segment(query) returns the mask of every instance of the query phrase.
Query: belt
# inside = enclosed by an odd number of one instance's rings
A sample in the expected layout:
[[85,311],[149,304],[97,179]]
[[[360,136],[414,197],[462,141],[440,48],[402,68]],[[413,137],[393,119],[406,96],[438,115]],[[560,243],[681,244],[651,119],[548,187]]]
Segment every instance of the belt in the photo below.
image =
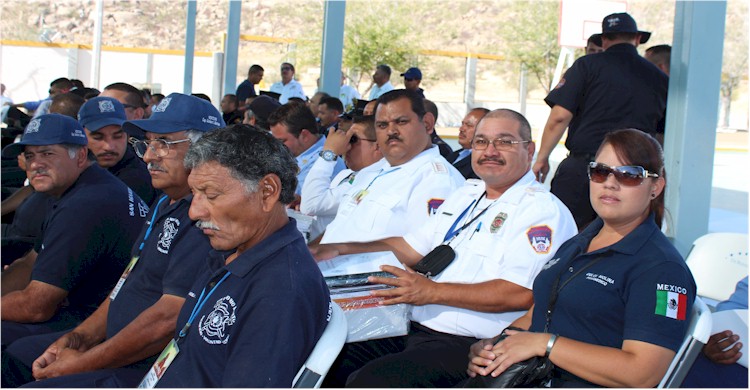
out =
[[591,161],[594,161],[595,155],[595,153],[575,152],[571,151],[567,156],[576,159]]

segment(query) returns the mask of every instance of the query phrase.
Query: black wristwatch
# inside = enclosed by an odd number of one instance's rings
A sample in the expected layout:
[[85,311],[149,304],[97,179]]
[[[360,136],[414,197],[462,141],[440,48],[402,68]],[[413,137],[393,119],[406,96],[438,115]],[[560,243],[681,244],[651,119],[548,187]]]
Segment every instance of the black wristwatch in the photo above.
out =
[[326,161],[336,161],[338,157],[333,151],[329,150],[321,150],[323,151],[319,152],[319,156],[321,157]]

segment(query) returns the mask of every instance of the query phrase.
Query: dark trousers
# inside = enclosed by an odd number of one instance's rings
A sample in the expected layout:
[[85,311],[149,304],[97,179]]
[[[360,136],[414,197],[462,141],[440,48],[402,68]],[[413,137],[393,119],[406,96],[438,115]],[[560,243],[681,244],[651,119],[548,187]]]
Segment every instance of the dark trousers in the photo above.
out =
[[700,353],[697,358],[680,387],[685,388],[748,388],[748,369],[740,364],[721,364],[715,363],[707,358],[703,353]]
[[2,354],[2,387],[18,387],[27,383],[34,381],[31,369],[32,363],[54,342],[70,330],[63,331],[28,337],[19,338],[14,342],[9,344]]
[[56,330],[44,323],[30,324],[21,323],[10,321],[2,321],[0,324],[0,328],[1,336],[0,341],[3,353],[7,347],[14,342],[22,338],[52,333]]
[[551,182],[551,192],[556,196],[567,206],[575,220],[577,226],[580,231],[596,218],[596,214],[591,206],[589,194],[588,163],[593,160],[593,155],[577,155],[571,154],[560,163]]
[[467,378],[468,354],[470,346],[479,340],[472,337],[456,336],[435,331],[413,322],[408,336],[347,344],[335,363],[323,386],[342,387],[345,383],[347,387],[373,387],[377,388],[396,387],[452,387]]
[[95,371],[69,375],[38,381],[28,383],[21,387],[28,388],[136,388],[148,370],[141,370],[130,368],[118,368],[116,369],[104,369]]

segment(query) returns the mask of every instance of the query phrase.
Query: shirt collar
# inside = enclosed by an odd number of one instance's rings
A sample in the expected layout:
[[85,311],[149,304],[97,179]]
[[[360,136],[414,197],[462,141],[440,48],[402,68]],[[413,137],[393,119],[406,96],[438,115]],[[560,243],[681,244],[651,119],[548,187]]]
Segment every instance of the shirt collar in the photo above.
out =
[[306,165],[305,162],[310,163],[312,160],[309,158],[316,156],[322,149],[325,142],[325,136],[321,136],[318,141],[298,156],[295,158],[299,166]]
[[[649,241],[655,232],[659,229],[655,222],[655,218],[652,212],[642,223],[622,239],[616,243],[610,246],[596,252],[609,250],[629,255],[635,254]],[[584,229],[578,236],[578,244],[584,253],[586,248],[595,235],[600,231],[603,226],[603,222],[601,218],[597,218]]]
[[[440,157],[439,149],[437,145],[432,145],[431,147],[423,151],[414,157],[410,160],[398,166],[408,170],[416,166],[420,166],[428,160],[433,158]],[[382,168],[386,170],[392,167],[390,163],[384,158],[384,163]]]

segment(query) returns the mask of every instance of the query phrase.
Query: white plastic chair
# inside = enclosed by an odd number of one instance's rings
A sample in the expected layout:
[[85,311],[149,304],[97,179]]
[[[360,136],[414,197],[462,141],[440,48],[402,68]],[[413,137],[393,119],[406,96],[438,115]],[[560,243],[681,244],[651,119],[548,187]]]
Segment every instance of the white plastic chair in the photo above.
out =
[[684,340],[672,361],[665,375],[657,388],[676,388],[680,386],[701,350],[706,343],[711,335],[712,325],[712,314],[709,308],[700,298],[696,297],[695,301],[692,308],[689,326]]
[[308,358],[295,377],[292,383],[292,388],[319,388],[330,368],[343,347],[347,336],[348,330],[346,319],[343,312],[337,303],[331,303],[332,313],[331,318],[319,340]]
[[748,235],[735,233],[711,233],[700,237],[694,241],[693,246],[687,257],[686,261],[696,281],[697,287],[697,295],[716,301],[727,300],[734,291],[736,282],[748,274]]

